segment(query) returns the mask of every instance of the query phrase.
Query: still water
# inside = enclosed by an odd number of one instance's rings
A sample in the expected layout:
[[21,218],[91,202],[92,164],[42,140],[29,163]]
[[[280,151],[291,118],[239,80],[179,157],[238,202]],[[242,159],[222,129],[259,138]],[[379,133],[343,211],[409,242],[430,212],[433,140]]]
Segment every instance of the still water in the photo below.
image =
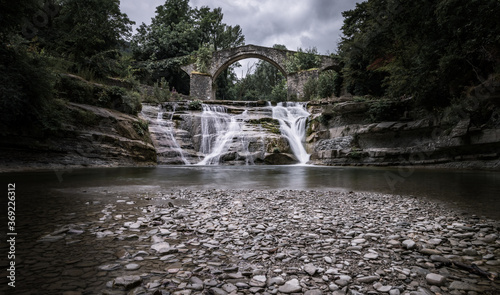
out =
[[474,214],[500,220],[500,173],[481,171],[460,171],[419,169],[334,167],[302,166],[163,166],[165,167],[97,168],[36,172],[0,173],[2,183],[15,182],[18,188],[29,194],[35,194],[40,190],[82,188],[83,187],[97,187],[101,188],[122,186],[154,186],[160,190],[181,189],[201,190],[216,189],[259,189],[263,190],[278,189],[305,190],[339,190],[376,192],[406,195],[447,203],[456,208],[462,213]]

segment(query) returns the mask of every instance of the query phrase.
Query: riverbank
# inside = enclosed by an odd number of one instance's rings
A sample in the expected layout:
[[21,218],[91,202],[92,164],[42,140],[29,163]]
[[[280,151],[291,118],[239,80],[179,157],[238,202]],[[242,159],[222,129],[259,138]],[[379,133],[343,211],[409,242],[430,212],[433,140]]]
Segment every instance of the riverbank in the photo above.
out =
[[[318,294],[384,294],[468,294],[496,294],[500,288],[496,276],[500,269],[499,221],[461,214],[446,205],[419,198],[384,194],[353,192],[273,190],[160,190],[154,186],[107,186],[109,187],[61,188],[48,191],[44,204],[30,205],[21,203],[25,212],[18,217],[23,236],[18,243],[20,262],[18,291],[40,291],[44,294],[154,294],[200,294],[205,291],[214,294],[281,294],[295,293]],[[474,264],[494,281],[463,269]]]

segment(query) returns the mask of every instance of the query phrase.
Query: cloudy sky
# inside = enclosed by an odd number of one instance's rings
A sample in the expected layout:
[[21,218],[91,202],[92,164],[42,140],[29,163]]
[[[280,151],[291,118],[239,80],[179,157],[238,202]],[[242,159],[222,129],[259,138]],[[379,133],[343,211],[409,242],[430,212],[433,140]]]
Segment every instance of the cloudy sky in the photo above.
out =
[[[224,23],[231,25],[241,25],[245,39],[245,43],[271,47],[275,44],[282,44],[292,51],[300,47],[304,49],[316,47],[321,54],[326,54],[335,52],[341,34],[340,29],[343,22],[341,12],[355,8],[355,3],[363,0],[216,0],[191,0],[189,4],[193,7],[207,6],[211,8],[221,7],[224,15]],[[149,24],[154,16],[156,7],[165,3],[165,0],[121,0],[121,10],[139,25],[143,22]]]

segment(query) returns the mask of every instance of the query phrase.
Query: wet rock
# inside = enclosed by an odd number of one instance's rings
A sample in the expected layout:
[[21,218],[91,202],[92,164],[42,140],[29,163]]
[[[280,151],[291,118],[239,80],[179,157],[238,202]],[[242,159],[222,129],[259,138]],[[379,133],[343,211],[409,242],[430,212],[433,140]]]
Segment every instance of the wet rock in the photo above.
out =
[[120,264],[107,264],[105,265],[99,266],[98,268],[99,270],[108,271],[116,270],[122,267],[121,266]]
[[140,268],[141,266],[137,264],[133,263],[132,263],[125,265],[125,269],[130,271],[132,270],[136,270]]
[[130,275],[132,276],[128,276],[118,277],[114,279],[113,284],[114,287],[120,287],[129,290],[138,286],[142,283],[142,280],[140,276],[134,275]]

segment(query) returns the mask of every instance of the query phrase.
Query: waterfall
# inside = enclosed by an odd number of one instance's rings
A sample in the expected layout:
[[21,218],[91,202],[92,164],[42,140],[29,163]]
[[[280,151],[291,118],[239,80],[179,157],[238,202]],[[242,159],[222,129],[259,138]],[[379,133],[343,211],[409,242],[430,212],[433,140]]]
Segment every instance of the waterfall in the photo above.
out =
[[300,164],[306,164],[309,160],[310,156],[306,151],[304,147],[307,119],[311,113],[307,112],[305,103],[293,102],[287,102],[283,103],[279,102],[276,107],[272,107],[272,112],[273,118],[278,120],[280,123],[280,128],[281,132],[287,139],[294,154],[299,161]]
[[[240,139],[242,143],[245,143],[246,139],[242,129],[242,125],[246,116],[247,110],[240,115],[231,115],[227,113],[227,109],[223,106],[207,105],[203,105],[203,112],[201,116],[201,122],[202,138],[200,152],[207,156],[197,165],[218,165],[222,156],[226,155],[230,150],[233,141]],[[249,154],[248,148],[248,144],[243,144],[243,148],[242,153]]]
[[[220,163],[244,158],[246,166],[255,164],[255,159],[259,158],[263,159],[265,151],[265,139],[261,137],[262,129],[249,131],[245,121],[250,119],[247,109],[240,115],[229,114],[227,108],[223,106],[211,105],[203,105],[203,111],[201,115],[201,136],[200,153],[204,155],[204,159],[197,164],[200,165],[218,165]],[[305,103],[299,103],[289,102],[287,103],[280,103],[274,107],[269,104],[266,108],[268,112],[272,112],[272,117],[279,121],[281,134],[289,141],[290,148],[300,164],[306,164],[309,160],[310,155],[305,150],[304,146],[307,118],[311,115],[307,112]],[[260,134],[261,147],[257,148],[255,144],[256,134]],[[253,139],[254,146],[252,148],[250,139]],[[255,151],[260,148],[260,152]]]
[[172,120],[173,116],[175,112],[175,104],[169,120],[164,120],[164,113],[160,107],[157,115],[156,122],[160,133],[164,134],[164,137],[158,138],[160,145],[166,147],[165,152],[169,149],[173,151],[178,154],[183,163],[187,165],[190,165],[189,161],[185,157],[182,149],[178,143],[175,137],[174,130],[174,124]]

